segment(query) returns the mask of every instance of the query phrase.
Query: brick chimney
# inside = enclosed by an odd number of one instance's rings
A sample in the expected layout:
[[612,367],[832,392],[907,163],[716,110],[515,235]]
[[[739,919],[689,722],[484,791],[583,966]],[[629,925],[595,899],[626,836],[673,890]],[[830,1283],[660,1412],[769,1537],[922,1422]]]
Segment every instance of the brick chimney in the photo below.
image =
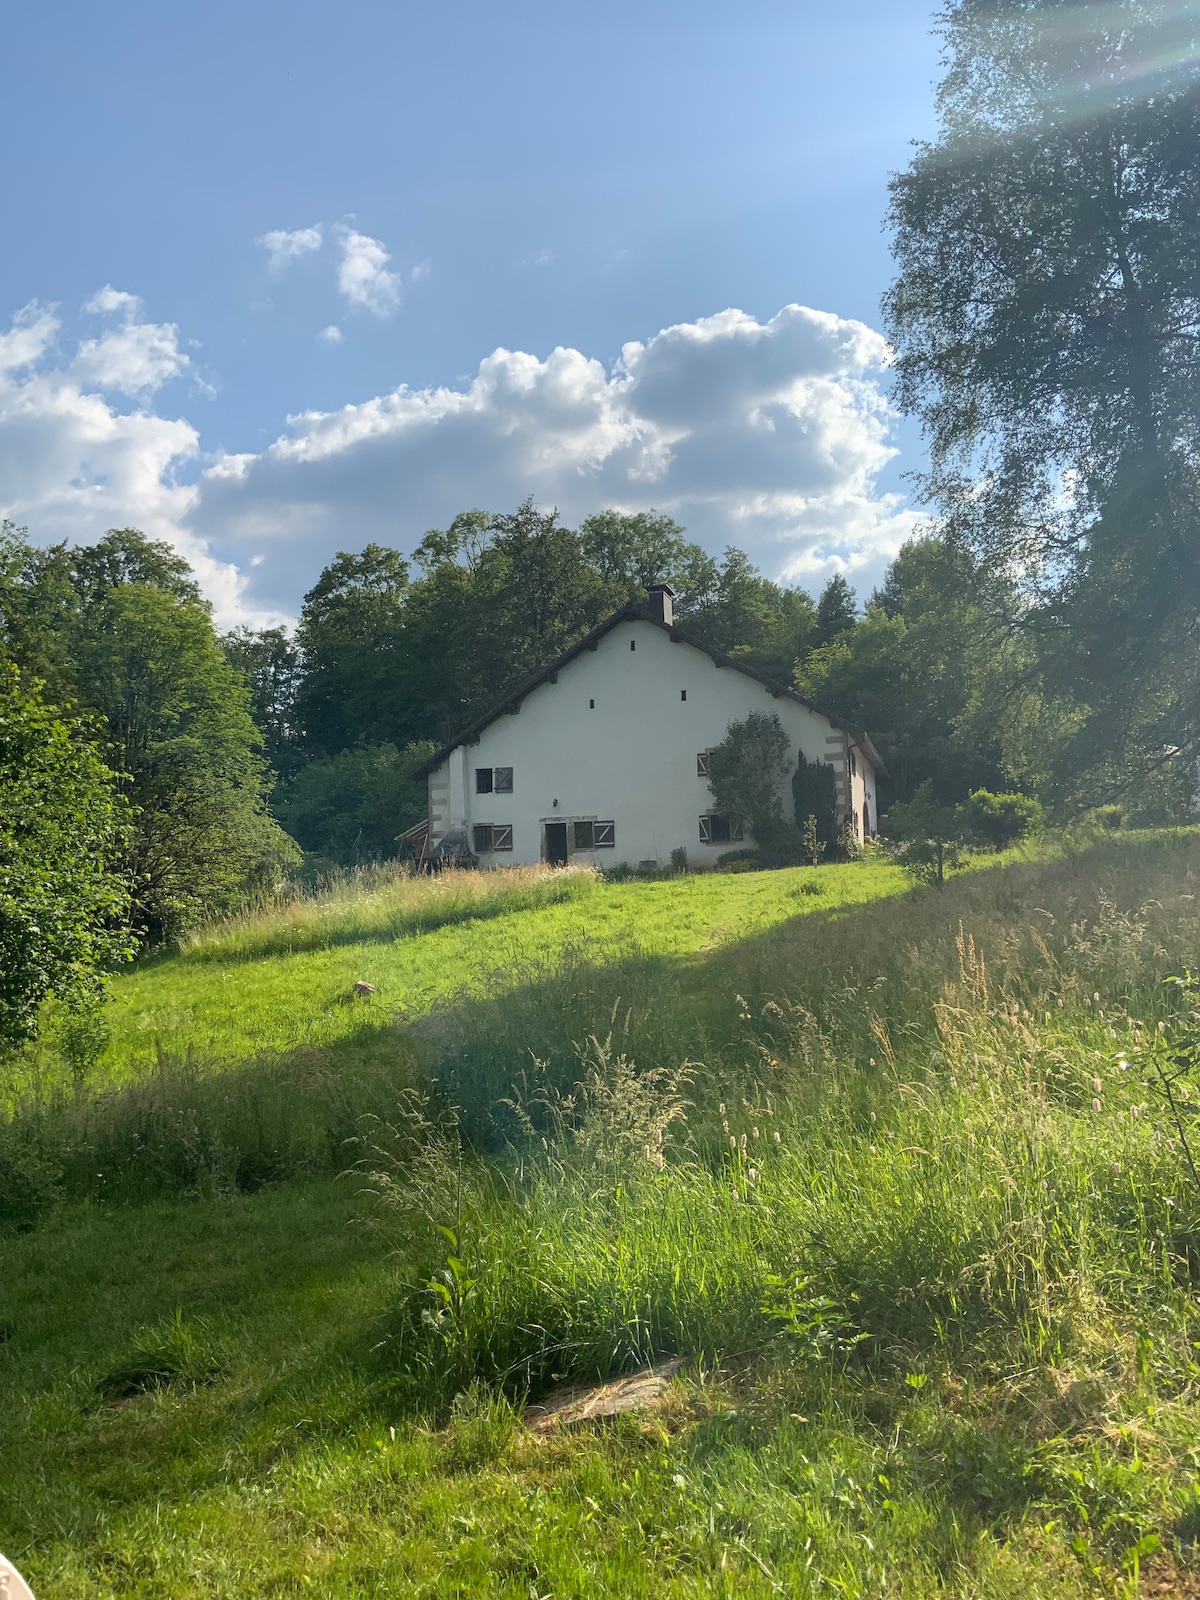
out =
[[649,609],[653,618],[669,627],[673,625],[673,601],[676,593],[669,584],[659,583],[650,586],[648,591]]

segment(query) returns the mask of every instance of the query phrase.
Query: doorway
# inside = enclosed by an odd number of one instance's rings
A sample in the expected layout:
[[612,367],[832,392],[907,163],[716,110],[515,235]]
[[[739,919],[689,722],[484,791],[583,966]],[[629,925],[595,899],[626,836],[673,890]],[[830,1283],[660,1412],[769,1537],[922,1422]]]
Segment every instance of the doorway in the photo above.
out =
[[560,866],[568,864],[567,834],[567,824],[563,822],[546,822],[545,827],[545,856],[548,863],[553,866]]

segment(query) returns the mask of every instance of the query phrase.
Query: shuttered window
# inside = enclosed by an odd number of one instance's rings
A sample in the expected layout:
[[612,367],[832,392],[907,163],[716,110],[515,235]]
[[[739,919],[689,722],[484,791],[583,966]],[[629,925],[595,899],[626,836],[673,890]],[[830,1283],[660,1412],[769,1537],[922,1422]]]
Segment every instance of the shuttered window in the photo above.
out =
[[714,844],[743,840],[743,827],[740,819],[721,814],[707,814],[699,817],[699,835],[701,843]]
[[473,848],[475,854],[480,855],[496,851],[511,851],[513,847],[513,828],[511,824],[476,824],[473,828]]

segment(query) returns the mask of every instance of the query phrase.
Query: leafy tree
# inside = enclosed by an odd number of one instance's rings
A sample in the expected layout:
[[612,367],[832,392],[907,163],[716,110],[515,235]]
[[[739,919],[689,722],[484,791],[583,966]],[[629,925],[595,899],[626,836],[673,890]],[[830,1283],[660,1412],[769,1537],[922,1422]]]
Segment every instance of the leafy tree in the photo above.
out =
[[959,864],[965,826],[961,809],[939,804],[934,798],[931,781],[926,780],[917,789],[911,800],[892,806],[888,813],[888,832],[900,845],[898,853],[901,864],[919,881],[941,888],[946,878]]
[[709,785],[717,811],[742,820],[748,825],[760,849],[772,856],[782,848],[790,831],[783,819],[783,787],[790,763],[788,739],[778,716],[753,711],[743,721],[730,723],[723,742],[709,753]]
[[842,574],[834,574],[828,581],[820,596],[817,606],[813,642],[814,648],[826,645],[854,627],[858,610],[855,594]]
[[413,779],[412,772],[435,752],[432,742],[413,744],[400,751],[390,744],[362,747],[308,763],[277,793],[275,811],[286,830],[305,850],[345,867],[396,856],[398,835],[427,815],[427,785]]
[[248,689],[222,653],[206,602],[140,581],[95,591],[77,628],[74,650],[81,699],[104,719],[109,758],[122,772],[138,817],[126,855],[138,914],[152,940],[173,935],[201,915],[225,909],[298,862],[298,852],[266,811],[271,777],[260,755],[261,739],[250,715]]
[[262,737],[265,756],[275,773],[284,774],[294,771],[301,761],[296,720],[296,703],[300,660],[298,648],[281,627],[259,630],[241,626],[224,635],[220,641],[226,659],[239,674],[249,691],[250,712]]
[[15,666],[3,663],[0,667],[0,951],[0,1048],[17,1046],[36,1034],[40,1008],[51,994],[73,1013],[87,1012],[102,993],[108,967],[129,956],[131,945],[125,921],[129,903],[129,883],[117,866],[129,825],[129,813],[114,778],[79,726],[46,705],[34,690],[22,686]]
[[339,552],[303,600],[296,637],[302,660],[296,698],[296,715],[304,745],[311,754],[329,756],[357,742],[389,739],[401,717],[408,687],[404,673],[406,610],[409,587],[409,565],[398,552],[372,543],[359,554]]
[[941,132],[892,184],[891,222],[899,272],[885,303],[902,407],[923,420],[932,457],[924,486],[952,542],[1020,580],[1022,604],[1012,620],[1034,634],[1048,696],[1066,695],[1084,709],[1052,761],[1059,783],[1079,794],[1128,789],[1180,749],[1193,765],[1200,738],[1200,372],[1200,74],[1191,8],[1123,0],[1104,5],[1047,0],[954,0],[942,18],[946,69],[939,96]]

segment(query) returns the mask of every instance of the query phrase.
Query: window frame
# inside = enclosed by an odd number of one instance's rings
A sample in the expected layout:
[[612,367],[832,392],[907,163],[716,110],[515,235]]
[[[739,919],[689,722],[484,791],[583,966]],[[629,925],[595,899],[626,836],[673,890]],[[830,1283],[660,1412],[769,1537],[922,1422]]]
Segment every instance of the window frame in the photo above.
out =
[[707,779],[711,776],[710,760],[711,750],[697,752],[696,759],[696,776]]
[[513,768],[509,766],[498,766],[493,769],[493,792],[499,794],[513,794]]
[[[742,820],[723,813],[706,813],[699,816],[699,835],[701,844],[714,845],[741,842],[744,838],[744,826]],[[729,831],[714,835],[713,826],[714,822]]]
[[475,767],[475,794],[489,794],[493,792],[494,768],[490,767]]
[[[576,852],[594,850],[594,822],[589,819],[575,819],[572,824],[572,849]],[[580,837],[586,829],[586,842]]]

